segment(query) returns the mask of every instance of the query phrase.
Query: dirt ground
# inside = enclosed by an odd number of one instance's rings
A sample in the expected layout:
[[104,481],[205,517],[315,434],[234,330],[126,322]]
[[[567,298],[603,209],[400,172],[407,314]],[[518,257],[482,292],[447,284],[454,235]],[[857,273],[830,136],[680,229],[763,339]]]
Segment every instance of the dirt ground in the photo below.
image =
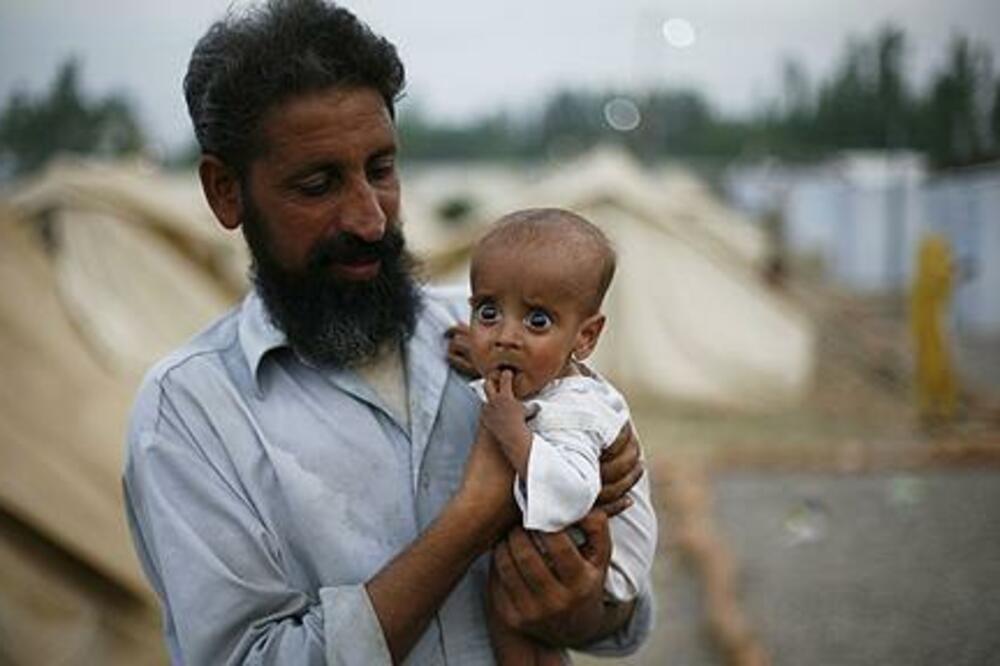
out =
[[[1000,538],[969,515],[1000,520],[996,499],[1000,498],[1000,340],[952,340],[962,385],[959,413],[951,424],[922,424],[915,408],[907,324],[900,299],[859,299],[811,285],[791,287],[788,297],[809,312],[818,326],[818,357],[811,390],[801,404],[778,413],[756,414],[673,405],[633,404],[636,423],[646,450],[661,522],[660,556],[653,576],[660,608],[653,637],[639,655],[613,662],[637,665],[940,663],[979,663],[986,654],[1000,662],[1000,644],[988,638],[975,605],[928,606],[960,624],[944,623],[935,634],[906,605],[921,597],[911,590],[926,590],[927,599],[941,599],[940,590],[915,584],[943,568],[951,569],[962,597],[994,606],[983,591],[999,592]],[[789,538],[824,544],[816,548],[840,565],[841,579],[831,579],[829,565],[799,566],[797,584],[793,586],[770,563],[788,563],[796,549],[771,551],[767,543]],[[866,520],[841,520],[834,539],[815,535],[831,513],[854,512]],[[899,570],[891,554],[906,543],[920,566]],[[969,631],[962,654],[951,651],[941,632]],[[899,618],[890,637],[865,622],[886,615]],[[817,623],[812,634],[803,630],[799,614],[811,612]],[[969,543],[961,558],[949,553],[948,543]],[[575,664],[594,665],[608,661],[575,655]],[[854,579],[863,579],[870,589],[850,595]],[[832,627],[839,627],[840,643],[828,640]],[[775,529],[771,542],[752,538]]]

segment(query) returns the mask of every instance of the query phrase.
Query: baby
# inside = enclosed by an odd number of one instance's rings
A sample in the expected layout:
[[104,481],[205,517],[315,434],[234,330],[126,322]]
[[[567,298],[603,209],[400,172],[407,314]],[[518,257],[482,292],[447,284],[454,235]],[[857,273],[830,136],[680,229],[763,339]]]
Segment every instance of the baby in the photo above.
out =
[[[590,512],[601,488],[599,461],[602,450],[613,442],[630,417],[623,396],[583,362],[595,348],[606,320],[600,308],[615,271],[615,254],[603,232],[580,216],[561,209],[531,209],[504,216],[474,249],[471,266],[472,310],[469,334],[470,359],[482,378],[473,385],[484,400],[481,423],[495,436],[516,473],[513,493],[522,512],[524,529],[553,533],[571,526]],[[618,603],[634,599],[653,562],[657,530],[645,475],[629,492],[632,505],[609,521],[613,550],[605,585],[606,594]],[[563,655],[493,622],[491,629],[497,659],[500,664],[563,663]]]

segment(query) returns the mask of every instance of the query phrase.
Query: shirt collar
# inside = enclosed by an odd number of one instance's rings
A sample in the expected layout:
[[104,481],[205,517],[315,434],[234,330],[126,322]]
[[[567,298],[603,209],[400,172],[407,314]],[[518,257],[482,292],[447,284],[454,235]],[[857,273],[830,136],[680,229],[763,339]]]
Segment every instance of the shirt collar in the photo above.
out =
[[261,298],[255,289],[251,289],[243,301],[240,314],[239,329],[239,342],[252,376],[255,386],[259,391],[258,374],[259,367],[263,358],[269,351],[288,345],[287,339],[283,331],[276,327],[272,321]]
[[[421,312],[415,333],[406,344],[407,371],[410,378],[409,384],[421,384],[419,393],[431,396],[429,402],[437,406],[447,373],[447,364],[437,363],[437,358],[444,358],[444,332],[454,319],[446,315],[436,316],[426,316],[428,309],[432,315],[437,313],[437,308],[424,292]],[[260,365],[269,351],[290,346],[285,333],[274,324],[260,296],[255,289],[251,289],[245,297],[241,306],[238,337],[239,343],[250,371],[255,388],[260,394],[261,390],[259,379]],[[425,354],[436,360],[430,362]],[[413,417],[413,404],[411,404],[411,420]],[[435,410],[427,410],[432,415]],[[304,363],[309,365],[307,361],[300,359]]]

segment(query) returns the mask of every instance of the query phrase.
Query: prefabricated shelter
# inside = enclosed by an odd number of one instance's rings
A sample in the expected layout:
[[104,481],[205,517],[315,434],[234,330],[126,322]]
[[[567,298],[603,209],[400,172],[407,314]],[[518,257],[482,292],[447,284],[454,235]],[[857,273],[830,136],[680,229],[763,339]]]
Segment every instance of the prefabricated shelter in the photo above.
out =
[[958,274],[954,300],[955,324],[961,334],[990,338],[1000,336],[1000,165],[997,164],[943,174],[930,180],[924,191],[925,227],[943,235],[950,240],[957,263]]
[[838,283],[861,292],[891,292],[907,288],[913,275],[913,263],[923,226],[921,191],[927,173],[922,157],[912,153],[850,153],[843,154],[832,166],[841,183],[842,207],[832,209],[840,219],[834,247],[833,277]]
[[954,310],[958,333],[989,337],[1000,334],[1000,242],[1000,167],[996,163],[931,175],[918,155],[906,152],[850,152],[821,165],[797,169],[768,163],[753,167],[733,167],[728,174],[726,188],[732,199],[750,213],[761,215],[776,208],[783,212],[786,230],[785,238],[789,251],[799,256],[814,256],[822,259],[832,281],[859,293],[900,292],[911,288],[917,250],[925,233],[936,232],[950,240],[958,265]]
[[729,173],[727,191],[756,215],[778,211],[782,215],[786,248],[794,256],[820,259],[830,279],[835,283],[858,293],[888,293],[907,289],[913,274],[913,261],[924,224],[922,188],[928,172],[920,154],[903,151],[845,151],[823,164],[795,169],[767,163],[756,168],[735,168]]

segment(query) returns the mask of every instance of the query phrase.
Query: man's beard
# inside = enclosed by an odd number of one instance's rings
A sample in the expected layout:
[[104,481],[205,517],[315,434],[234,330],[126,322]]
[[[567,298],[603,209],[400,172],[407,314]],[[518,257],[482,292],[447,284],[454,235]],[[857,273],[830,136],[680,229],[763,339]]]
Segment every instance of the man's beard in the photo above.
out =
[[[247,205],[242,226],[253,260],[250,275],[274,324],[284,332],[290,345],[302,358],[318,366],[337,368],[356,366],[376,357],[384,347],[401,344],[412,335],[420,305],[420,294],[412,274],[416,262],[406,250],[403,236],[398,224],[391,220],[381,240],[370,243],[344,231],[310,249],[304,269],[295,270],[285,269],[275,258],[265,222],[246,191],[243,198]],[[363,259],[379,259],[380,267],[377,277],[366,281],[355,281],[339,278],[332,273],[332,263]]]

